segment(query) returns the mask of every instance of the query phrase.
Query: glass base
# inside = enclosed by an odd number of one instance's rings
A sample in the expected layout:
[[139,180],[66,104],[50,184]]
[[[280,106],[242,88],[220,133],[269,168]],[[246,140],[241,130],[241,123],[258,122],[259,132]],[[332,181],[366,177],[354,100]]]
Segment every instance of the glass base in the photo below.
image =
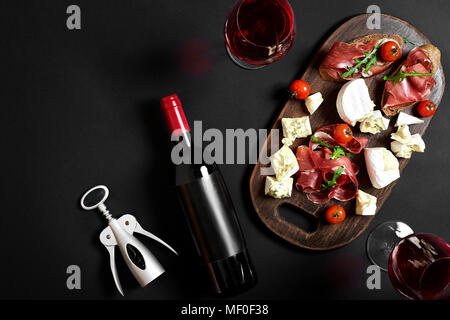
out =
[[234,55],[232,53],[229,49],[227,45],[226,48],[228,55],[233,62],[240,67],[249,70],[257,70],[262,68],[266,66],[264,65],[252,65],[245,62],[239,59]]
[[398,221],[387,221],[379,225],[369,234],[366,245],[366,249],[369,260],[376,265],[382,270],[388,272],[389,257],[395,246],[400,240],[414,233],[412,229],[405,223]]

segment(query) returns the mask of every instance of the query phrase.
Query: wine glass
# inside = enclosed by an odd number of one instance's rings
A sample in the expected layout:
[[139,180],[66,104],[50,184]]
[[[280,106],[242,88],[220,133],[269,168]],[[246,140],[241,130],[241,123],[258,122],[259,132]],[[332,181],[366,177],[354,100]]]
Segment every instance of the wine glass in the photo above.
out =
[[450,299],[450,245],[441,238],[432,234],[422,233],[413,233],[412,229],[402,222],[388,221],[376,227],[369,236],[367,242],[367,252],[370,260],[384,271],[388,271],[391,282],[396,289],[407,298],[417,300],[431,300]]
[[228,14],[224,28],[226,48],[231,59],[238,65],[246,69],[252,70],[261,68],[282,58],[292,46],[295,36],[295,24],[293,11],[287,0],[238,0]]

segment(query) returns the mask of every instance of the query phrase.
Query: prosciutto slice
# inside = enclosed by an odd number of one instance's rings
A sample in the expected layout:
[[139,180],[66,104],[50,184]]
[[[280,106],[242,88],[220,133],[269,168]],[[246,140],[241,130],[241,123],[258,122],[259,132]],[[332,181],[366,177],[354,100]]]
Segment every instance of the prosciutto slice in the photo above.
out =
[[[412,77],[407,77],[395,85],[393,80],[389,80],[385,82],[385,92],[387,98],[383,109],[390,108],[400,105],[412,103],[424,100],[430,95],[436,83],[432,76],[416,76]],[[415,71],[421,73],[430,73],[431,67],[431,62],[430,60],[421,48],[415,48],[409,53],[405,63],[398,72],[403,72],[412,73]]]
[[[325,142],[333,147],[339,144],[332,138],[334,130],[337,125],[330,125],[320,128],[314,135],[315,137]],[[344,148],[349,151],[356,154],[360,153],[367,143],[369,139],[361,137],[354,137],[351,141],[345,144],[340,144]]]
[[378,40],[373,40],[367,43],[352,43],[338,42],[334,43],[320,67],[321,71],[327,73],[332,78],[338,80],[346,79],[346,80],[373,76],[371,75],[377,74],[385,70],[389,67],[389,63],[384,62],[377,59],[377,65],[370,68],[368,72],[363,74],[361,71],[357,70],[352,77],[343,78],[340,76],[350,68],[356,65],[355,59],[364,59],[364,52],[368,52],[372,51],[378,42]]
[[[360,167],[351,161],[347,156],[342,156],[336,159],[331,159],[333,152],[329,148],[321,146],[317,143],[311,140],[308,146],[299,146],[297,150],[296,155],[299,165],[299,171],[296,183],[296,187],[307,194],[307,198],[311,201],[317,204],[323,204],[334,198],[341,201],[346,201],[355,197],[358,189],[358,181],[356,176]],[[331,125],[322,128],[317,131],[314,136],[332,147],[338,145],[331,135],[337,125]],[[367,143],[367,139],[361,138],[355,138],[343,147],[354,153],[359,153]],[[331,189],[323,189],[322,184],[327,180],[331,180],[334,174],[340,167],[343,167],[343,171],[340,177],[336,181],[336,185]]]

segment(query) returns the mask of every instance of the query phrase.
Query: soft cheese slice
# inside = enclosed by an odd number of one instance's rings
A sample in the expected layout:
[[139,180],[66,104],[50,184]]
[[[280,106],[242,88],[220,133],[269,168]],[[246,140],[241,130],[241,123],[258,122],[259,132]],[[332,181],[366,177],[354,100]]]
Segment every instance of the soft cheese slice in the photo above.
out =
[[392,139],[399,142],[403,144],[409,144],[411,141],[411,134],[408,125],[402,125],[398,128],[397,132],[391,134],[391,139]]
[[311,115],[315,112],[322,103],[324,100],[321,93],[319,92],[316,93],[309,96],[305,99],[305,104],[308,110]]
[[275,173],[277,180],[281,181],[282,180],[292,176],[294,174],[299,170],[299,166],[295,155],[288,145],[283,145],[283,147],[274,154],[270,158],[271,165]]
[[267,176],[266,178],[265,189],[265,194],[277,199],[286,198],[290,197],[292,193],[293,179],[294,178],[287,178],[283,180],[279,181],[274,178],[276,177]]
[[375,215],[377,198],[359,189],[357,194],[356,201],[356,214],[359,215]]
[[401,112],[398,114],[398,117],[395,126],[400,127],[398,126],[405,125],[410,125],[423,123],[424,121],[418,118],[408,114]]
[[420,134],[415,134],[411,136],[411,139],[409,143],[405,144],[398,141],[392,141],[391,144],[391,149],[395,154],[396,157],[400,158],[404,158],[408,159],[411,158],[412,152],[424,152],[425,150],[425,144]]
[[363,120],[360,124],[360,131],[363,132],[367,133],[376,134],[388,128],[390,120],[384,117],[383,116],[380,110],[376,110]]
[[338,113],[342,120],[352,126],[354,126],[357,122],[362,120],[373,111],[374,104],[370,97],[367,85],[363,79],[356,79],[348,82],[340,89],[336,103]]
[[373,186],[378,189],[385,187],[400,177],[399,167],[399,163],[396,157],[390,151],[385,148],[380,147],[378,148],[368,148],[364,149],[365,155],[365,160],[368,173],[370,179]]

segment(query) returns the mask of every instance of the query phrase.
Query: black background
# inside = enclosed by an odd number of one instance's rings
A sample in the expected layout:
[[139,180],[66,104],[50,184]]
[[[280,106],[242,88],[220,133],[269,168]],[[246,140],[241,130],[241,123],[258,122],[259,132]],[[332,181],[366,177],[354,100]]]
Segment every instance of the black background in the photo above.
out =
[[[1,230],[0,298],[69,299],[118,298],[108,264],[107,252],[98,241],[98,235],[106,224],[101,215],[83,212],[77,205],[82,192],[92,185],[106,184],[111,192],[107,205],[116,216],[126,213],[135,214],[143,227],[162,237],[182,253],[180,258],[171,257],[169,253],[145,240],[167,268],[167,273],[143,290],[139,288],[122,261],[118,259],[119,272],[127,299],[196,299],[211,298],[203,274],[192,257],[194,253],[188,230],[175,197],[168,132],[158,105],[159,98],[175,92],[181,97],[189,121],[203,120],[203,128],[269,128],[286,100],[282,92],[305,68],[320,44],[332,30],[351,16],[365,12],[369,5],[378,4],[383,12],[399,17],[413,24],[441,49],[445,71],[449,64],[450,1],[440,1],[291,1],[296,16],[297,34],[294,46],[284,59],[259,71],[250,72],[237,67],[227,58],[223,41],[223,24],[228,10],[235,1],[132,0],[40,1],[7,0],[0,3],[0,28],[1,84],[0,88],[1,194]],[[343,248],[323,253],[303,251],[277,238],[258,219],[249,199],[248,182],[253,165],[223,165],[222,169],[237,210],[259,278],[258,286],[236,298],[249,299],[403,299],[390,284],[387,274],[382,273],[382,289],[370,291],[366,286],[368,260],[365,254],[366,231],[360,238]],[[450,240],[449,192],[450,124],[449,95],[446,94],[431,126],[424,137],[427,148],[425,154],[414,154],[401,179],[369,229],[386,220],[397,219],[407,222],[415,231],[432,232]],[[71,4],[80,5],[82,13],[82,30],[71,31],[66,28],[66,7]],[[71,264],[80,265],[82,273],[82,290],[66,289],[66,268]]]

